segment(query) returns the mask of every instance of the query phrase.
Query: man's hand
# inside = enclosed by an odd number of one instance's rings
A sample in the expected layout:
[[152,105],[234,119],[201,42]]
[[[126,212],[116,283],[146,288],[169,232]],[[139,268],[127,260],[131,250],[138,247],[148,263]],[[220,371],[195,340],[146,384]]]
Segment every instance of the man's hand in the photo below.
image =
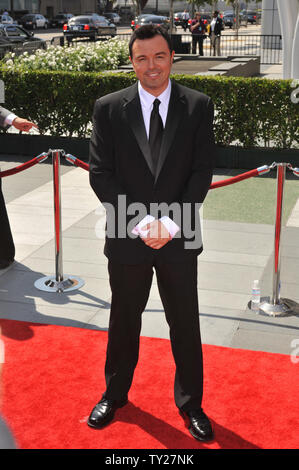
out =
[[33,127],[37,129],[38,129],[38,126],[35,124],[25,119],[18,117],[13,120],[12,125],[16,128],[21,131],[28,132]]
[[155,220],[150,223],[143,226],[141,230],[144,231],[149,230],[146,236],[141,235],[141,239],[143,240],[146,245],[154,249],[158,249],[162,248],[165,244],[169,242],[172,238],[167,229],[160,220]]

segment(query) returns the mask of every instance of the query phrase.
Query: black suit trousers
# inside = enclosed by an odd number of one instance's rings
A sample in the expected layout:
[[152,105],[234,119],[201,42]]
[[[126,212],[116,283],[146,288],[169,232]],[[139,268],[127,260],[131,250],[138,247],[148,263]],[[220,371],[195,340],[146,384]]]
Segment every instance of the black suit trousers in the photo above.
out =
[[8,217],[4,199],[2,192],[2,182],[0,177],[0,260],[13,260],[15,255],[15,248],[11,231]]
[[[141,318],[149,297],[154,269],[156,273],[158,287],[169,328],[172,351],[176,367],[174,390],[175,402],[178,408],[185,410],[195,409],[201,406],[203,387],[203,371],[197,290],[197,256],[187,256],[185,261],[177,263],[169,263],[159,260],[158,256],[151,261],[145,264],[128,265],[110,261],[108,265],[112,295],[106,362],[105,368],[106,390],[104,395],[109,399],[116,400],[126,397],[132,383],[134,371],[138,361],[139,349],[139,340],[141,328]],[[155,366],[160,369],[159,362]],[[162,375],[164,370],[158,370]]]

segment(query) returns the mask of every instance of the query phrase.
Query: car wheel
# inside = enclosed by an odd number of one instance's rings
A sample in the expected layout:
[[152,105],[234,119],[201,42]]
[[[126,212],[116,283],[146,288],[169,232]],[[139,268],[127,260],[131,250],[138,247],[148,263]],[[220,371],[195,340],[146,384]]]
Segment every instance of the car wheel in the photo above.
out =
[[32,28],[34,31],[37,27],[35,23],[34,24],[33,22]]

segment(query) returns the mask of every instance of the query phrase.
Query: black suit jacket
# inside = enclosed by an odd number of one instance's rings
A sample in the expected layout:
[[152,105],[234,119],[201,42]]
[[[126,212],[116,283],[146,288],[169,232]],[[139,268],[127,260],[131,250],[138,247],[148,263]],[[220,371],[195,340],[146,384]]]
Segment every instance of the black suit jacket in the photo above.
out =
[[[142,114],[137,83],[128,88],[105,96],[97,100],[94,107],[93,122],[93,130],[90,143],[90,183],[100,201],[115,210],[116,236],[106,237],[104,253],[110,259],[127,264],[136,264],[150,260],[155,256],[169,262],[178,262],[184,260],[189,255],[198,255],[202,250],[201,244],[195,249],[186,248],[185,242],[192,240],[192,230],[185,236],[180,232],[160,250],[155,250],[147,246],[139,237],[131,238],[118,231],[123,229],[124,217],[127,225],[130,221],[135,225],[148,212],[157,217],[151,210],[151,203],[165,203],[169,205],[174,203],[181,208],[187,205],[191,215],[193,229],[200,216],[195,203],[203,203],[211,182],[214,163],[213,106],[209,97],[199,92],[172,82],[172,90],[156,176],[152,172],[151,155]],[[145,209],[145,213],[126,215],[127,207],[133,203],[142,203]],[[126,207],[118,204],[118,195],[126,195]],[[159,216],[166,215],[171,216],[165,207],[160,210]],[[188,216],[179,224],[182,228]]]
[[[216,36],[219,35],[221,35],[221,31],[224,29],[223,24],[223,20],[219,17],[218,16],[215,24],[214,31],[214,32]],[[210,27],[209,36],[211,36],[212,32]]]

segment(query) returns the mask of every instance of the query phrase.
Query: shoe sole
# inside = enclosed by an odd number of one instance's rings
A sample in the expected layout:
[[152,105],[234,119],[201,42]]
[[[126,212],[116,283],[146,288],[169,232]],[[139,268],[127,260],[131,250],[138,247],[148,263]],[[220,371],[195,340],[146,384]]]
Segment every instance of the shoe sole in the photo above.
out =
[[101,429],[105,427],[106,426],[111,423],[114,418],[115,411],[120,408],[124,407],[128,402],[128,399],[127,401],[120,404],[117,407],[114,411],[112,417],[106,421],[101,424],[97,425],[96,425],[92,423],[88,420],[87,422],[88,426],[94,429]]

